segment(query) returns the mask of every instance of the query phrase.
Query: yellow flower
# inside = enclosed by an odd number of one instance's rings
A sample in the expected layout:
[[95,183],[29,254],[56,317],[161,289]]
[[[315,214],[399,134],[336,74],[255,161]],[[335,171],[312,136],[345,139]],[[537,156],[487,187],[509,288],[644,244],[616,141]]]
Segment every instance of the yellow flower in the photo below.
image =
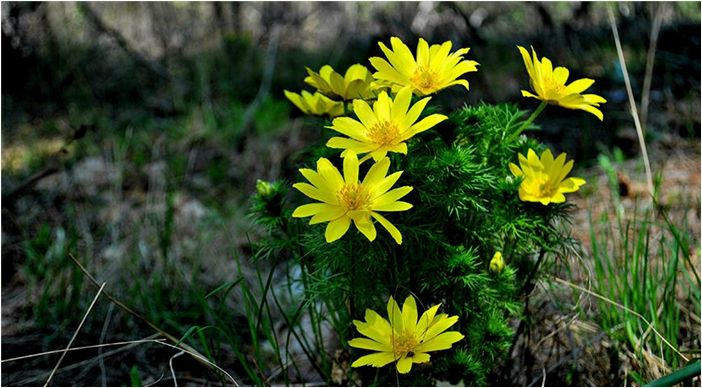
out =
[[598,108],[600,103],[607,103],[603,97],[593,94],[580,94],[593,84],[594,80],[585,78],[576,80],[566,85],[570,71],[564,67],[553,68],[551,61],[544,56],[540,62],[535,51],[532,46],[533,59],[523,47],[517,46],[523,58],[530,80],[531,87],[536,92],[536,96],[527,90],[520,91],[524,97],[533,97],[548,103],[570,109],[579,109],[593,114],[602,121],[604,116]]
[[434,93],[442,89],[455,85],[463,85],[468,91],[469,87],[468,81],[457,78],[466,73],[477,71],[477,62],[470,60],[463,60],[463,55],[468,53],[469,48],[462,48],[450,54],[452,45],[451,41],[447,41],[440,45],[436,44],[430,47],[424,39],[420,38],[418,42],[416,60],[407,46],[398,37],[391,37],[392,51],[379,41],[380,49],[385,53],[387,60],[379,57],[371,57],[370,61],[377,71],[373,76],[381,82],[390,84],[394,93],[403,86],[411,86],[417,95],[422,96]]
[[323,66],[318,73],[314,72],[310,68],[306,68],[309,75],[305,78],[305,82],[315,88],[320,92],[331,98],[339,98],[343,100],[364,99],[371,99],[376,97],[371,85],[374,80],[370,72],[365,66],[358,64],[354,64],[348,68],[344,76],[334,71],[332,67],[328,65]]
[[354,100],[354,112],[361,121],[346,117],[335,118],[330,128],[350,137],[333,137],[327,143],[327,147],[345,149],[341,156],[344,156],[350,151],[357,153],[369,153],[375,161],[382,159],[389,152],[407,153],[407,146],[405,141],[417,134],[431,128],[440,122],[447,119],[446,115],[434,114],[416,122],[431,97],[425,98],[417,102],[410,109],[412,90],[408,87],[400,90],[393,101],[385,92],[381,92],[372,109],[369,104],[362,100]]
[[370,366],[381,367],[395,361],[398,373],[408,373],[411,369],[413,363],[424,363],[430,360],[429,352],[450,349],[454,343],[464,338],[462,334],[456,331],[444,332],[451,326],[457,322],[458,317],[445,314],[435,315],[440,305],[431,306],[417,321],[418,314],[415,299],[408,295],[401,310],[391,296],[388,302],[387,307],[389,322],[374,311],[367,309],[365,313],[365,322],[354,320],[353,322],[359,332],[369,338],[354,338],[348,342],[350,346],[363,349],[372,350],[377,352],[358,358],[351,367]]
[[342,103],[337,101],[332,100],[320,93],[316,92],[313,94],[303,90],[300,95],[286,90],[284,92],[286,97],[305,114],[321,116],[324,115],[328,115],[331,117],[335,117],[344,114],[344,108]]
[[575,177],[565,178],[574,165],[572,160],[565,163],[566,154],[562,153],[554,160],[552,153],[548,149],[542,153],[541,158],[530,148],[526,157],[519,153],[519,161],[521,168],[511,162],[508,167],[516,177],[523,177],[519,190],[519,196],[522,201],[531,202],[539,202],[545,205],[552,203],[565,203],[564,193],[571,193],[576,191],[587,182],[583,179]]
[[497,251],[491,260],[489,265],[491,272],[496,273],[500,273],[504,269],[505,265],[501,251]]
[[327,242],[332,242],[343,236],[349,228],[352,220],[358,230],[372,242],[376,236],[376,230],[371,217],[378,221],[391,235],[398,245],[402,243],[402,236],[398,229],[377,211],[402,211],[410,209],[412,204],[398,200],[413,190],[409,185],[389,190],[399,178],[402,171],[386,176],[390,163],[389,158],[384,158],[370,167],[363,181],[359,182],[359,163],[355,153],[349,152],[343,161],[343,176],[326,158],[320,158],[317,163],[317,171],[309,169],[299,169],[303,176],[311,183],[297,183],[292,186],[307,196],[321,202],[299,206],[293,213],[293,217],[312,217],[310,224],[329,222],[326,228],[325,237]]

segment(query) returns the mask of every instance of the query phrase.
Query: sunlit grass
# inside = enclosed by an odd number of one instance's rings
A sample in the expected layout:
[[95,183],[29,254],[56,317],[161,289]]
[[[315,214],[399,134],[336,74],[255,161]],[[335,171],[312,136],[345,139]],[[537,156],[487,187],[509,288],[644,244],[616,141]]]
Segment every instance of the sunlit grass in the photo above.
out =
[[[638,384],[643,384],[683,366],[699,352],[693,348],[696,328],[690,322],[700,322],[700,285],[698,267],[691,261],[695,239],[685,222],[688,212],[699,207],[699,197],[696,206],[690,198],[681,207],[686,210],[683,215],[675,218],[683,221],[676,224],[671,221],[669,211],[661,206],[651,206],[650,200],[636,199],[633,208],[626,208],[618,195],[619,185],[616,174],[609,159],[601,155],[600,165],[608,175],[612,200],[599,216],[589,212],[589,237],[591,245],[592,269],[592,291],[641,315],[640,317],[601,299],[592,300],[597,307],[596,321],[637,360],[631,375],[632,380]],[[645,318],[658,333],[653,330],[641,317]],[[663,338],[675,348],[666,344]],[[662,186],[656,190],[666,190]]]

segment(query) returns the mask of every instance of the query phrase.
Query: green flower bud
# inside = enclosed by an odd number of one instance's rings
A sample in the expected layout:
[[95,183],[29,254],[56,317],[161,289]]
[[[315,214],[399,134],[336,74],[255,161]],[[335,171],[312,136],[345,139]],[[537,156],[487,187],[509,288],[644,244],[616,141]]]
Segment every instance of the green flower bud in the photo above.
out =
[[272,195],[273,193],[273,189],[272,185],[268,182],[258,179],[256,183],[256,187],[258,194],[262,197],[266,198]]

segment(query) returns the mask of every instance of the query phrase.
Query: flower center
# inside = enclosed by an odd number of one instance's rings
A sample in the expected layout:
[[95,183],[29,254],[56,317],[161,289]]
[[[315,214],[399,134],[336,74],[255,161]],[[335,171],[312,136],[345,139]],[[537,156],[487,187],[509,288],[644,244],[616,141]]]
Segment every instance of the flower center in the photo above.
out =
[[549,184],[549,180],[548,176],[544,176],[539,179],[538,182],[537,189],[539,198],[540,197],[548,197],[552,196],[556,188]]
[[341,205],[348,210],[359,210],[364,208],[368,203],[370,199],[370,195],[366,189],[361,184],[355,183],[347,183],[338,191],[337,196]]
[[394,143],[398,137],[400,133],[399,129],[395,122],[388,120],[379,122],[369,129],[367,136],[375,143],[382,145],[389,145]]
[[425,94],[429,94],[437,89],[438,79],[437,73],[429,68],[423,66],[419,66],[414,72],[410,79],[413,87],[418,90]]
[[552,77],[547,77],[543,79],[544,89],[545,96],[548,102],[552,104],[558,104],[558,100],[565,95],[565,85],[557,81]]
[[398,335],[393,335],[393,340],[392,344],[395,357],[401,357],[408,353],[413,353],[414,349],[418,345],[418,341],[415,335],[411,332],[404,331]]

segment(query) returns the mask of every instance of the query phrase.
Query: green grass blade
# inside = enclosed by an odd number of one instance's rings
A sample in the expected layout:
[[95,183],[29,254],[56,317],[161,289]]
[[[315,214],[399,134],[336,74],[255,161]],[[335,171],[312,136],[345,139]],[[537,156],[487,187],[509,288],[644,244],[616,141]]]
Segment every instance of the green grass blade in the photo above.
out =
[[675,385],[692,378],[696,376],[699,377],[701,373],[701,363],[699,359],[692,362],[688,365],[671,373],[671,374],[664,376],[651,382],[644,386],[651,387],[666,387]]

